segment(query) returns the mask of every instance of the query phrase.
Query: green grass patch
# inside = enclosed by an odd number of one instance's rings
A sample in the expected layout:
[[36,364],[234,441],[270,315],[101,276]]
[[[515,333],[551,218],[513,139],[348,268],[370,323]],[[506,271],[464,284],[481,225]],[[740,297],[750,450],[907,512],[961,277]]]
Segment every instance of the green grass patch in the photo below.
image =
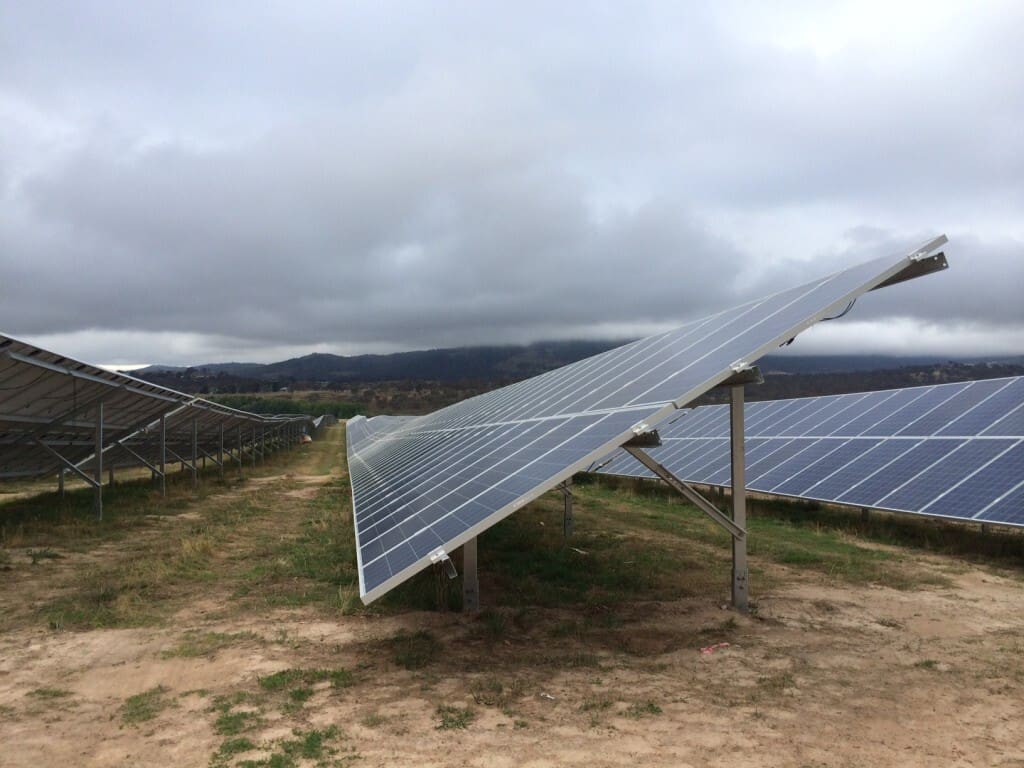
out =
[[352,673],[343,668],[335,669],[286,669],[258,679],[261,689],[271,692],[276,692],[293,689],[297,687],[310,686],[318,682],[329,681],[332,688],[339,689],[351,686],[354,681]]
[[[266,758],[255,760],[242,760],[237,763],[238,768],[297,768],[301,765],[313,764],[318,766],[335,765],[339,763],[331,759],[339,753],[336,743],[343,737],[336,725],[322,730],[314,729],[305,731],[298,729],[293,730],[293,738],[281,739],[269,745],[256,745],[250,748],[273,749],[272,754]],[[218,760],[219,754],[214,757],[214,763]]]
[[216,733],[227,736],[233,736],[256,728],[261,722],[261,718],[258,712],[242,710],[236,711],[227,710],[221,712],[214,723],[214,729]]
[[211,658],[215,656],[217,652],[225,648],[244,642],[260,640],[259,636],[250,631],[230,633],[206,632],[194,631],[187,631],[177,646],[162,653],[162,658],[195,658],[204,657]]
[[153,719],[174,702],[166,696],[169,689],[161,685],[130,697],[123,703],[120,710],[123,721],[128,724],[139,724]]
[[466,729],[471,722],[475,719],[475,714],[470,707],[462,708],[452,706],[439,706],[436,711],[440,721],[436,728],[440,730]]
[[236,755],[257,749],[256,744],[246,737],[240,737],[223,741],[216,754],[215,760],[223,761]]
[[42,687],[30,691],[27,695],[35,698],[44,699],[57,699],[69,697],[73,695],[71,691],[63,689],[48,687]]

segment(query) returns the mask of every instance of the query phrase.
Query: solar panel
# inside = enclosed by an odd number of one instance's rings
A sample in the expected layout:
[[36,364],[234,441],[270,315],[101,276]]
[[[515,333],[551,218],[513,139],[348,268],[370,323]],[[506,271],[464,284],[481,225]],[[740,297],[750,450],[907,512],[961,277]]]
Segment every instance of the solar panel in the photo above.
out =
[[[1021,503],[1024,490],[1024,376],[873,392],[750,403],[747,410],[747,488],[766,493],[961,520],[1024,525]],[[663,444],[648,452],[680,479],[693,483],[728,486],[728,406],[714,405],[693,409],[659,430]],[[616,451],[609,460],[598,462],[596,471],[627,476],[655,477],[625,451]]]
[[553,487],[635,435],[673,415],[679,408],[820,320],[844,312],[857,297],[868,291],[946,267],[943,254],[931,255],[946,239],[938,238],[909,256],[876,259],[804,285],[697,320],[675,330],[644,339],[420,417],[356,419],[349,422],[349,455],[361,596],[368,603]]

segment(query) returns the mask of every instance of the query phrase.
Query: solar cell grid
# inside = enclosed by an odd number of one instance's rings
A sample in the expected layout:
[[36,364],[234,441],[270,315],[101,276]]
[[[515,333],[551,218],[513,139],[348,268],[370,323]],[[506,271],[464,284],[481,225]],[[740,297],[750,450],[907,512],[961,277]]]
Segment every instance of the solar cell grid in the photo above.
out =
[[[784,400],[759,404],[757,423],[748,430],[747,487],[757,491],[844,504],[945,517],[1020,525],[1024,516],[1015,505],[1020,497],[1018,486],[1024,478],[1024,378],[1016,377],[925,386],[878,392]],[[650,449],[651,455],[684,481],[728,486],[727,457],[728,406],[702,406],[661,431],[662,446]],[[653,475],[635,461],[615,459],[596,471],[646,477]],[[703,426],[693,431],[686,421]],[[699,440],[691,436],[697,430],[704,438]]]
[[[884,283],[944,267],[942,255],[931,257],[885,257],[711,316],[429,414],[399,422],[357,421],[349,442],[355,524],[359,555],[361,597],[368,602],[430,563],[440,550],[449,551],[623,443],[638,429],[654,427],[707,390],[732,375],[734,366],[750,363],[824,317],[840,313],[855,297]],[[480,436],[476,429],[515,425],[511,431]],[[945,240],[939,239],[923,249],[930,253]]]

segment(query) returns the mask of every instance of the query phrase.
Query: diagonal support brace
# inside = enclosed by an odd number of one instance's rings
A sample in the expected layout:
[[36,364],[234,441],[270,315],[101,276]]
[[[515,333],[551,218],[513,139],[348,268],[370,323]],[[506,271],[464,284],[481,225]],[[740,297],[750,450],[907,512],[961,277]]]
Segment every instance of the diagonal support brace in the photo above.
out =
[[680,480],[661,464],[640,448],[628,444],[623,447],[631,455],[671,487],[690,501],[719,525],[725,529],[736,539],[743,539],[746,535],[746,531],[737,525],[727,516],[721,512],[709,501],[685,482]]
[[35,443],[54,456],[66,469],[71,471],[87,483],[93,488],[97,488],[99,484],[95,479],[87,474],[39,438],[35,438]]

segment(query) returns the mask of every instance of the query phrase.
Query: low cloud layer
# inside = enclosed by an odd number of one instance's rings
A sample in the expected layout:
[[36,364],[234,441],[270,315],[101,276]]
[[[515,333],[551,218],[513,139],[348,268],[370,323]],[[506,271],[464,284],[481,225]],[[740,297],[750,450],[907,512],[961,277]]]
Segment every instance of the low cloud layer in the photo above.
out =
[[672,4],[605,10],[586,16],[531,7],[383,5],[356,13],[313,5],[297,11],[256,4],[123,4],[104,2],[67,12],[39,3],[2,6],[0,17],[0,329],[91,361],[117,363],[271,360],[312,351],[360,352],[545,339],[641,335],[947,232],[951,270],[865,296],[848,318],[805,334],[794,349],[818,352],[920,352],[994,355],[1024,352],[1024,222],[1024,60],[1012,33],[1024,20],[1019,4],[928,5],[924,16],[883,14],[881,6],[786,5],[769,20],[748,19],[729,4],[683,14]]

